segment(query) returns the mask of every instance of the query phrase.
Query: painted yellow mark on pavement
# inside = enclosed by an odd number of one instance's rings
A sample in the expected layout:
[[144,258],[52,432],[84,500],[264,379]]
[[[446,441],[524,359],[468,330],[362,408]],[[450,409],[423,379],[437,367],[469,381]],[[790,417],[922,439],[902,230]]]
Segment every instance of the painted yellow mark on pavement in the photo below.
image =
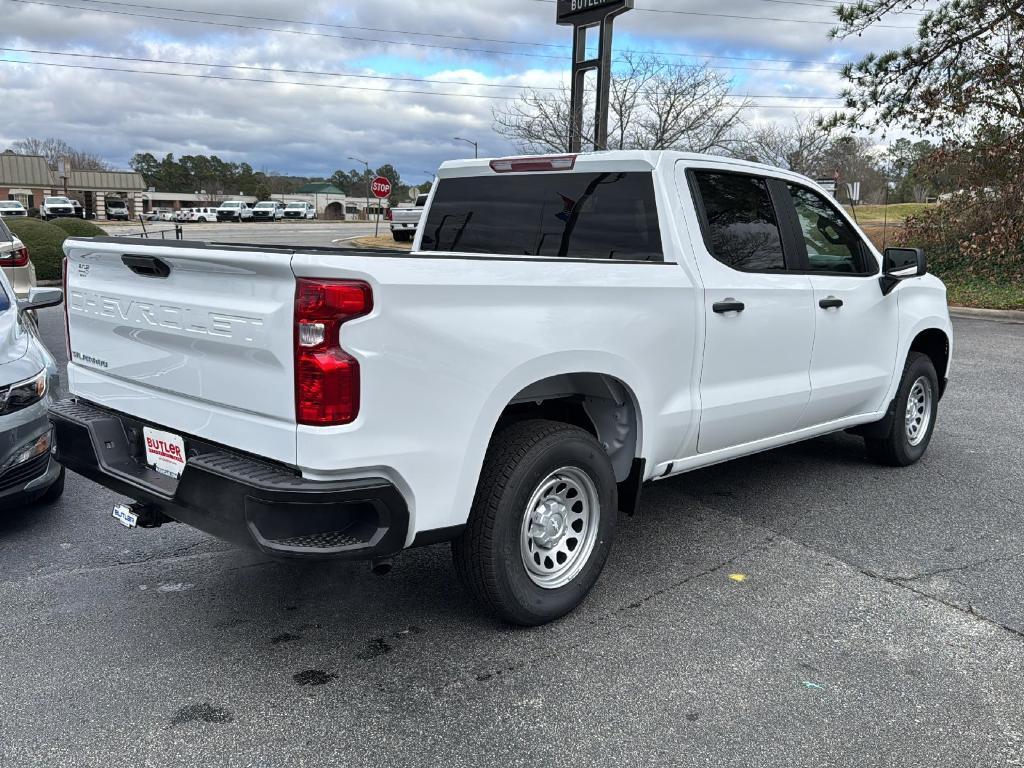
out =
[[729,574],[728,578],[733,581],[739,583],[746,581],[748,577],[746,574],[738,573]]

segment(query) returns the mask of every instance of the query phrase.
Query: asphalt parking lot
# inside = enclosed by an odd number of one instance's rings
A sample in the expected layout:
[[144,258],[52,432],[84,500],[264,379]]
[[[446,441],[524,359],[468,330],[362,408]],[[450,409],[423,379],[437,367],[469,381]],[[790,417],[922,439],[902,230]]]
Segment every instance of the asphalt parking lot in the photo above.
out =
[[[358,564],[299,567],[276,564],[176,525],[153,531],[125,531],[109,517],[114,495],[74,476],[60,504],[0,515],[0,765],[7,766],[445,766],[1024,766],[1024,638],[1024,325],[956,319],[955,373],[929,453],[914,469],[892,470],[867,463],[859,439],[840,434],[657,483],[646,490],[641,515],[620,521],[619,537],[603,578],[583,608],[558,624],[530,631],[498,625],[476,612],[456,582],[446,546],[409,552],[384,579]],[[50,309],[41,320],[50,349],[63,351],[61,314]]]

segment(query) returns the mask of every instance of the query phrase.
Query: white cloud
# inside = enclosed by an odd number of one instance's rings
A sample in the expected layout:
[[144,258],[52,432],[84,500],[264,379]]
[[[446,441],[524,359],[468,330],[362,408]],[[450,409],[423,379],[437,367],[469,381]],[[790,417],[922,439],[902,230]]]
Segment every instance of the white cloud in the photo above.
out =
[[[0,101],[18,106],[0,129],[0,147],[25,136],[57,136],[123,167],[135,151],[214,154],[267,170],[321,175],[352,164],[348,155],[364,156],[375,165],[390,162],[411,179],[470,148],[450,140],[458,134],[478,139],[484,154],[501,154],[513,150],[491,131],[491,99],[480,96],[515,95],[515,91],[486,86],[550,86],[563,80],[568,64],[568,48],[506,45],[497,39],[566,45],[571,31],[554,26],[554,4],[530,0],[511,3],[393,0],[385,6],[366,2],[282,4],[277,0],[254,0],[223,10],[248,16],[299,19],[342,25],[440,33],[443,37],[321,26],[291,25],[291,29],[328,35],[293,34],[241,28],[288,26],[277,22],[209,15],[190,17],[234,26],[188,23],[13,2],[4,3],[2,47],[302,70],[387,75],[468,83],[461,85],[315,76],[0,52],[0,58],[147,71],[159,71],[344,85],[353,89],[229,81],[0,63]],[[873,48],[897,47],[910,39],[911,31],[881,29],[842,43],[826,39],[829,26],[634,12],[618,21],[616,47],[638,49],[821,62],[817,67],[711,59],[712,66],[752,68],[729,70],[739,94],[835,96],[842,85],[833,62],[854,58]],[[694,0],[685,9],[704,13],[830,21],[830,9],[747,0]],[[156,16],[184,16],[188,10],[210,13],[211,5],[189,0],[174,3],[175,10],[145,10],[138,5],[173,7],[165,0],[137,0],[136,5],[88,3],[83,0],[52,0],[61,3]],[[748,113],[748,119],[789,119],[795,111],[784,107]],[[758,98],[762,102],[797,107],[830,104],[826,102]],[[422,45],[517,51],[529,57],[428,47]],[[672,0],[645,0],[644,5],[671,8]],[[905,16],[889,23],[907,26],[917,19]]]

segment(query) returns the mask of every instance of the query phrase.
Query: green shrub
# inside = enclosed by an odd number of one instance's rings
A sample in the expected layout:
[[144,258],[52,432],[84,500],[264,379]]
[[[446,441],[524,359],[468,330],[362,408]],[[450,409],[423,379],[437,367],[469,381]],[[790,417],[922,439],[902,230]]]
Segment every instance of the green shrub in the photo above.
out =
[[55,280],[61,278],[61,267],[64,254],[62,246],[69,234],[58,226],[31,218],[9,218],[6,222],[15,235],[27,246],[39,280]]
[[106,232],[97,225],[85,220],[77,218],[59,218],[52,221],[51,223],[65,231],[69,236],[76,237],[94,237],[105,236]]

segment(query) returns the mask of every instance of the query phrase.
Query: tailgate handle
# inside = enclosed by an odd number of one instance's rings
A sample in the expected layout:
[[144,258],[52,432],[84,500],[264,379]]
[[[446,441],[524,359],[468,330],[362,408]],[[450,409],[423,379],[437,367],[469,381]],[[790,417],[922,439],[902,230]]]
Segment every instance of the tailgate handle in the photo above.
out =
[[124,255],[122,261],[131,271],[138,275],[146,277],[165,278],[169,276],[171,270],[169,265],[165,262],[155,257],[147,256],[140,256]]

